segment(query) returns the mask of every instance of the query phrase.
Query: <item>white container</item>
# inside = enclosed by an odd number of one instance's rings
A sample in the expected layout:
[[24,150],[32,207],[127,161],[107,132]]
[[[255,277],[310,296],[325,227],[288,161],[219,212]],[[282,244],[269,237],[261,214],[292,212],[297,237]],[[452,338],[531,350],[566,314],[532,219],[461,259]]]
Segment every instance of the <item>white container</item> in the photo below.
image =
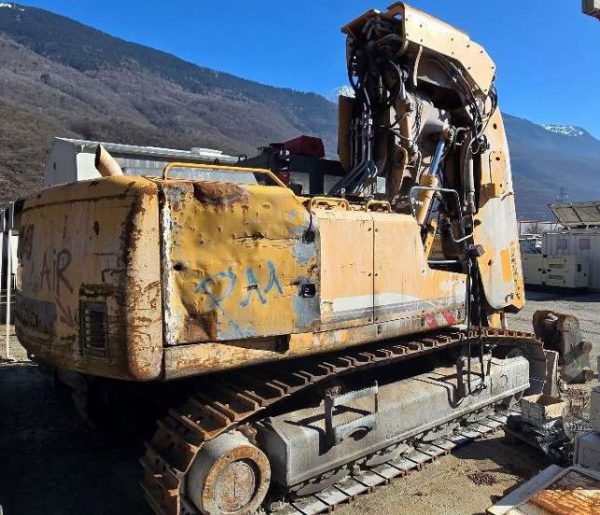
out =
[[522,261],[524,281],[526,285],[539,286],[544,286],[556,288],[573,289],[585,289],[589,287],[589,271],[588,262],[586,258],[575,256],[561,256],[547,257],[541,254],[522,254]]
[[589,285],[588,268],[589,270],[587,258],[577,256],[560,256],[552,257],[548,256],[545,261],[545,280],[547,286],[570,289],[586,289]]
[[545,259],[542,254],[526,254],[524,253],[521,255],[524,281],[526,285],[543,285],[545,281],[544,266]]
[[581,433],[575,437],[575,447],[573,459],[575,465],[577,465],[595,470],[600,471],[600,434],[594,431],[585,433]]
[[544,233],[543,238],[542,253],[547,256],[575,256],[583,258],[587,258],[588,266],[588,271],[589,289],[596,291],[600,291],[600,230],[596,229],[575,229],[567,231],[563,231]]

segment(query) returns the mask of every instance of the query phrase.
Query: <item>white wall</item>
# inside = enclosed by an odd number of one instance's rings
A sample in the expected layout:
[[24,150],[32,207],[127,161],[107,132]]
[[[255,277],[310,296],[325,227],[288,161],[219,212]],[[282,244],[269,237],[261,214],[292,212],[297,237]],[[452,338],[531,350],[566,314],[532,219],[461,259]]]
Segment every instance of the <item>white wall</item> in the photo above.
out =
[[76,156],[76,178],[73,180],[79,181],[91,179],[95,179],[101,177],[100,173],[97,170],[94,165],[95,154],[89,153],[78,153]]
[[76,161],[75,157],[76,153],[76,149],[69,143],[59,140],[55,140],[52,145],[49,156],[44,169],[44,182],[45,186],[52,186],[65,183],[76,181]]

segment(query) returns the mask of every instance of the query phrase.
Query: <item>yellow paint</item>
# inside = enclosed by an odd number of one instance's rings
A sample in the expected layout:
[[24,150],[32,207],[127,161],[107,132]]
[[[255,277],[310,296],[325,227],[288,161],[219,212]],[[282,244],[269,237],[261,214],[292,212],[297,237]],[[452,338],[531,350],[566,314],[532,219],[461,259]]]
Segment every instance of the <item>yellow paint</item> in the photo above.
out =
[[[162,367],[162,319],[161,312],[157,186],[150,181],[137,177],[114,177],[51,188],[29,198],[25,203],[21,218],[18,277],[18,307],[16,311],[16,330],[21,343],[39,359],[74,370],[113,377],[146,380],[158,378]],[[81,308],[89,303],[106,305],[108,327],[106,351],[90,349],[83,343],[80,329],[83,313]]]
[[438,225],[436,220],[432,220],[427,227],[426,237],[425,239],[424,246],[425,256],[429,258],[431,256],[432,252],[433,245],[436,238],[437,232],[437,227]]
[[[353,326],[372,322],[373,314],[373,262],[374,256],[373,241],[373,215],[367,212],[325,209],[317,209],[313,212],[318,221],[320,239],[321,301],[321,322],[323,327]],[[346,307],[346,320],[341,321],[343,303]],[[350,308],[354,305],[354,314],[350,317]],[[336,304],[342,304],[339,308]]]
[[[26,200],[22,215],[16,332],[24,346],[42,361],[81,372],[130,380],[167,379],[324,352],[422,331],[463,321],[466,289],[465,274],[431,269],[428,253],[444,259],[442,240],[430,231],[423,245],[421,228],[413,216],[391,212],[389,203],[352,204],[344,198],[299,199],[268,170],[171,162],[164,170],[162,178],[115,177],[52,188]],[[485,250],[478,260],[491,325],[498,326],[500,310],[523,307],[524,298],[513,191],[506,137],[499,110],[486,123],[487,151],[476,157],[481,180],[473,240]],[[402,3],[395,3],[385,14],[400,20],[399,31],[404,47],[416,56],[435,52],[455,61],[480,99],[490,90],[496,68],[486,52],[462,32]],[[168,172],[175,167],[253,174],[258,184],[171,179]],[[84,307],[97,306],[106,311],[105,351],[86,346]],[[340,132],[346,139],[352,101],[343,103]],[[350,36],[378,11],[370,11],[344,28]],[[344,161],[348,161],[348,141],[341,141],[340,152]]]
[[166,258],[163,263],[164,277],[168,282],[165,296],[168,342],[174,344],[204,341],[217,341],[295,333],[308,328],[295,309],[296,303],[310,304],[299,297],[302,282],[314,282],[315,266],[314,245],[303,243],[304,232],[311,226],[309,212],[288,188],[226,183],[171,180],[162,184],[166,199],[169,217],[164,229],[170,232],[166,245]]
[[[464,275],[432,270],[428,265],[417,222],[411,216],[370,210],[335,199],[308,204],[284,187],[152,178],[113,177],[50,189],[26,201],[22,217],[19,293],[23,300],[18,311],[17,329],[22,343],[44,361],[76,371],[126,379],[149,380],[165,373],[168,354],[168,377],[179,376],[173,368],[182,367],[181,375],[238,367],[245,364],[304,355],[430,329],[423,317],[444,311],[452,312],[455,320],[464,318]],[[80,303],[91,302],[107,306],[107,352],[90,352],[82,343]],[[36,320],[45,308],[58,314],[48,327]],[[59,280],[39,274],[48,268],[62,271]],[[71,261],[66,269],[60,257],[61,249],[68,249]],[[181,346],[179,351],[171,350],[165,355],[165,345]],[[58,259],[58,263],[44,265],[44,257]]]
[[510,165],[507,153],[507,139],[501,114],[497,109],[489,120],[485,133],[491,148],[479,157],[482,171],[479,210],[476,216],[478,222],[474,231],[476,243],[482,245],[485,254],[478,259],[486,298],[493,311],[497,311],[510,306],[518,310],[524,305],[523,284],[515,206]]
[[509,249],[502,249],[500,255],[501,255],[502,277],[504,281],[510,281],[512,277],[512,270],[510,258],[510,253]]

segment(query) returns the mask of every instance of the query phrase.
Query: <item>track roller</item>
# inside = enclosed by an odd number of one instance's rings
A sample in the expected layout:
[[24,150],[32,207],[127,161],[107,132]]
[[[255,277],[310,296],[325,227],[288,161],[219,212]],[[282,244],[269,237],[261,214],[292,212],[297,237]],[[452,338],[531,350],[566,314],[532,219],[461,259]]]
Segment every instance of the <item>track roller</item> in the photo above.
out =
[[244,515],[253,513],[259,508],[265,497],[269,488],[271,473],[269,462],[264,453],[252,444],[238,431],[221,435],[205,444],[192,465],[187,480],[188,497],[202,513],[213,515]]

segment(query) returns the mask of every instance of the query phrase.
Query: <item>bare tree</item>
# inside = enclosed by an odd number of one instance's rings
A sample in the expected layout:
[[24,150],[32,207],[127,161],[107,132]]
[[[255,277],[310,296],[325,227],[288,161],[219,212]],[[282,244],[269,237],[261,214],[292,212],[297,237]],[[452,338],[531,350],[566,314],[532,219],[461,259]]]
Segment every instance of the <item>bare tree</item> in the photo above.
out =
[[527,226],[526,230],[526,234],[542,234],[543,230],[543,229],[540,223],[536,222],[532,222]]

